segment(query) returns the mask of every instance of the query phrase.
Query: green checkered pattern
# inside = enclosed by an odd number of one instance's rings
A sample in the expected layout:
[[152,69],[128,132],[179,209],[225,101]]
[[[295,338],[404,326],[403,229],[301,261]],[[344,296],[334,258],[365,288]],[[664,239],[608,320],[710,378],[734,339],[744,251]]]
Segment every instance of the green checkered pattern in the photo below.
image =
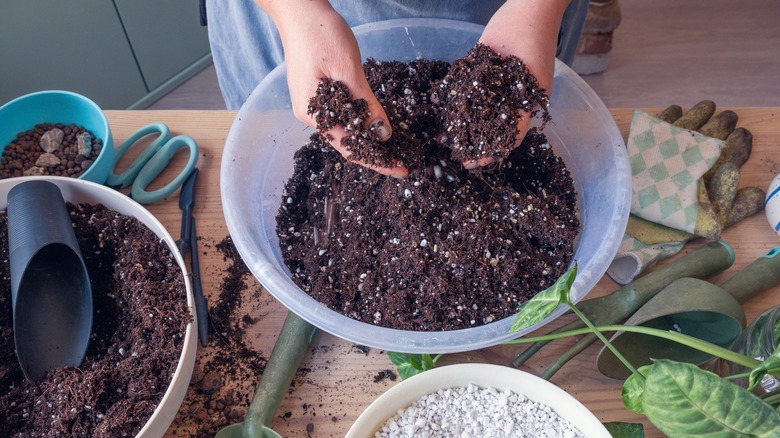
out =
[[723,141],[705,136],[689,130],[681,129],[641,111],[637,110],[634,114],[627,144],[632,171],[632,185],[633,191],[631,213],[650,221],[688,232],[693,233],[698,211],[698,189],[702,177],[716,162],[724,145]]

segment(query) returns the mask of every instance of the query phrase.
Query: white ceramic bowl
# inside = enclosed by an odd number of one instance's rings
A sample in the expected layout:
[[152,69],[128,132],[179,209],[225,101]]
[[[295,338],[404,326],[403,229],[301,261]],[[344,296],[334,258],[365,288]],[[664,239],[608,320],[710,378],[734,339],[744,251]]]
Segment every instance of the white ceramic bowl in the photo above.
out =
[[[65,201],[75,203],[102,204],[109,209],[137,219],[153,232],[168,245],[182,271],[186,289],[186,298],[191,313],[195,319],[192,290],[185,263],[173,239],[162,224],[150,212],[127,196],[108,187],[81,179],[53,177],[27,177],[0,179],[0,209],[6,209],[8,192],[19,183],[32,180],[45,180],[56,184],[60,190]],[[193,319],[187,327],[181,355],[172,379],[161,401],[136,438],[162,437],[174,419],[184,398],[191,379],[197,348],[197,338],[196,333],[197,321]]]
[[[561,306],[542,322],[519,333],[508,333],[513,317],[505,318],[483,326],[459,330],[430,332],[396,330],[353,320],[326,307],[309,296],[293,282],[283,260],[276,231],[276,216],[281,204],[284,184],[293,174],[293,154],[307,142],[313,131],[295,119],[291,112],[284,65],[272,71],[257,87],[240,110],[230,130],[223,155],[220,182],[223,207],[228,228],[240,255],[254,275],[272,295],[288,308],[320,329],[356,343],[387,350],[409,353],[444,353],[474,350],[495,345],[536,329],[564,313],[566,308]],[[553,149],[564,161],[571,172],[578,194],[578,207],[582,229],[575,247],[574,257],[579,264],[578,275],[572,289],[572,300],[576,302],[582,299],[603,276],[616,253],[627,223],[631,198],[631,176],[627,152],[621,135],[607,108],[584,81],[563,63],[556,62],[550,112],[553,118],[544,131]],[[363,57],[407,62],[419,57],[449,61],[464,56],[481,35],[482,26],[450,20],[412,19],[382,22],[359,26],[354,29]]]
[[422,397],[442,389],[465,387],[471,384],[481,388],[491,387],[502,391],[507,390],[524,395],[529,399],[548,406],[573,425],[587,438],[608,438],[612,437],[596,416],[577,400],[559,387],[537,376],[510,367],[487,364],[457,364],[432,369],[411,377],[392,387],[373,402],[358,418],[347,433],[346,438],[373,438],[375,433],[400,409],[406,408]]

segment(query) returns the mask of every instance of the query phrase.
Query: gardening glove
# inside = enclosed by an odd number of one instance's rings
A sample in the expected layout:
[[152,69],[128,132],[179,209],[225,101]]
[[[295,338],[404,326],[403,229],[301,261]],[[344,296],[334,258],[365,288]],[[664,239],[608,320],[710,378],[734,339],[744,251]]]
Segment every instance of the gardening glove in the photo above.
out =
[[752,135],[744,128],[735,128],[738,120],[736,113],[727,109],[715,115],[715,103],[706,99],[684,114],[679,106],[673,104],[656,117],[640,111],[635,112],[629,134],[627,145],[632,167],[632,209],[625,235],[614,260],[607,272],[618,284],[627,284],[654,264],[679,252],[689,240],[698,237],[718,239],[722,230],[744,218],[756,213],[763,208],[764,193],[761,189],[750,187],[738,190],[739,168],[748,159],[752,146]]

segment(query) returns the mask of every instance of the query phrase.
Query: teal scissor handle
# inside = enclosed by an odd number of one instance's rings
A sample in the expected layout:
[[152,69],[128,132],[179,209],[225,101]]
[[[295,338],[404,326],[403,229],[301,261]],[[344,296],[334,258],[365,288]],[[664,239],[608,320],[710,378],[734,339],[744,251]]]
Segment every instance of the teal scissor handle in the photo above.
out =
[[[159,137],[146,147],[124,172],[118,175],[111,172],[106,182],[108,186],[116,189],[132,186],[130,196],[139,203],[144,204],[160,201],[170,195],[182,185],[195,168],[198,158],[198,145],[191,137],[182,135],[171,138],[170,131],[166,125],[159,122],[155,122],[141,128],[120,145],[116,152],[112,169],[115,167],[121,157],[144,136],[157,133]],[[159,189],[152,191],[145,190],[164,170],[178,151],[185,147],[189,149],[189,159],[183,170],[171,181]]]
[[[131,197],[138,202],[144,204],[159,201],[167,197],[180,187],[195,168],[198,158],[198,147],[194,139],[188,136],[180,135],[171,139],[162,146],[158,152],[151,157],[149,161],[138,174],[132,186]],[[178,150],[185,147],[189,148],[189,159],[181,172],[170,182],[161,188],[153,191],[146,190],[150,183],[162,173]]]
[[[164,124],[159,122],[155,122],[141,128],[136,131],[117,148],[111,168],[112,169],[106,181],[106,185],[115,189],[130,187],[133,183],[143,167],[158,150],[169,140],[171,136],[169,128]],[[125,171],[118,175],[114,174],[114,170],[121,157],[142,138],[152,134],[158,134],[158,138],[148,145],[130,165]]]

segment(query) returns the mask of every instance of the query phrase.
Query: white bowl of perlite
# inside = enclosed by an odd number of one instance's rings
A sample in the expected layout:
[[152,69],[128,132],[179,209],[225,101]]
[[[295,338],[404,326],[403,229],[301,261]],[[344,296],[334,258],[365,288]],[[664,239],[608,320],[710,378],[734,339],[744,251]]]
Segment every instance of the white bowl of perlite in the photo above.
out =
[[598,418],[576,399],[562,389],[539,377],[510,367],[487,364],[456,364],[433,369],[411,377],[394,386],[373,402],[359,417],[347,433],[346,438],[454,437],[511,437],[515,438],[552,436],[569,438],[586,437],[591,438],[612,437]]

